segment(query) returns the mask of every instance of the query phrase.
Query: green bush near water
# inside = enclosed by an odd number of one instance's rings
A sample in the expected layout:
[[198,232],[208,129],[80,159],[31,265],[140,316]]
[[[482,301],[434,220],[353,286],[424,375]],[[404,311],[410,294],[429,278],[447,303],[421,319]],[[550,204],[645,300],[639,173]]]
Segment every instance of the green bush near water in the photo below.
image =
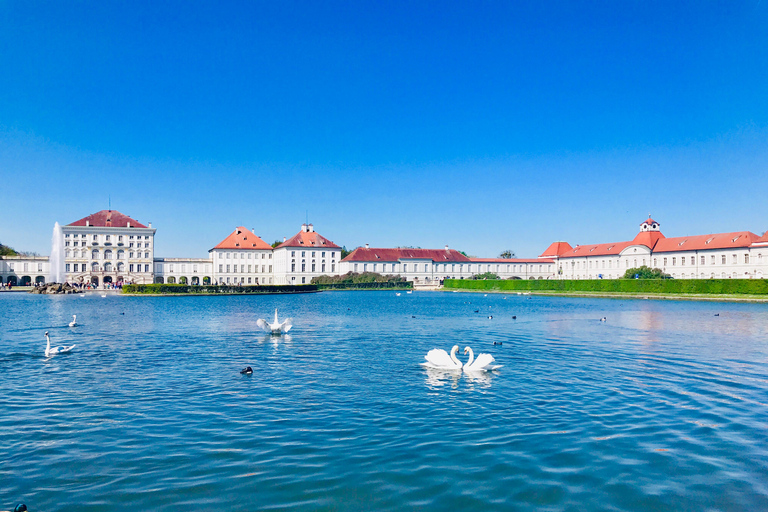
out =
[[133,294],[155,294],[159,295],[166,294],[247,294],[270,293],[291,293],[317,291],[318,287],[314,285],[275,285],[241,286],[201,285],[167,284],[133,284],[123,286],[123,292]]
[[762,279],[687,279],[683,280],[665,279],[616,279],[594,280],[461,280],[449,279],[444,282],[445,289],[516,291],[588,292],[609,293],[641,293],[684,294],[757,295],[768,295],[768,280]]

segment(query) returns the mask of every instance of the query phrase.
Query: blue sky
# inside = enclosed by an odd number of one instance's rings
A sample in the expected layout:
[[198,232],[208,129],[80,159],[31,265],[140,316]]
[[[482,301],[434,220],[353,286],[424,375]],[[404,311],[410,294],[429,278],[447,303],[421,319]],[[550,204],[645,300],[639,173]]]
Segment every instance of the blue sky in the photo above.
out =
[[650,212],[668,236],[742,230],[767,231],[768,227],[768,1],[738,2],[275,2],[0,2],[0,241],[17,249],[48,254],[52,224],[74,221],[109,205],[157,228],[156,256],[202,256],[239,224],[252,228],[268,242],[295,234],[307,215],[318,231],[341,245],[452,247],[483,257],[511,248],[521,257],[538,256],[554,239],[583,244],[631,239]]

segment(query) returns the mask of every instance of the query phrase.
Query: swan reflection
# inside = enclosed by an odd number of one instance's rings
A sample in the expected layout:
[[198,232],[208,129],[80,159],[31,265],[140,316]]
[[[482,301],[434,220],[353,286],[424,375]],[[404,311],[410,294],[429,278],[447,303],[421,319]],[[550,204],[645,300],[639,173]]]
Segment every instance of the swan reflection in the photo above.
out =
[[460,379],[462,374],[458,372],[449,370],[444,370],[428,367],[424,367],[427,375],[426,384],[432,387],[441,387],[450,384],[452,388],[456,388]]

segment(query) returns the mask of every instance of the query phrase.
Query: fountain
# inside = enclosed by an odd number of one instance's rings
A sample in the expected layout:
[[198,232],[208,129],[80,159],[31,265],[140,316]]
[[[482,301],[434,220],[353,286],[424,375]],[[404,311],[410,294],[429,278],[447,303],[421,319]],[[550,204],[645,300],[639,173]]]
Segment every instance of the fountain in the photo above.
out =
[[58,222],[56,222],[53,229],[51,254],[49,259],[50,267],[48,279],[48,282],[53,283],[62,283],[66,280],[65,265],[65,261],[63,231]]

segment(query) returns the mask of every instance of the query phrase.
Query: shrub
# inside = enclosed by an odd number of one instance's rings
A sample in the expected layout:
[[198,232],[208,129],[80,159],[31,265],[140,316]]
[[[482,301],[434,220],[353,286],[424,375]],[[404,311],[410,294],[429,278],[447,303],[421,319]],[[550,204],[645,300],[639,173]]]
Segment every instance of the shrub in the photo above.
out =
[[644,265],[637,268],[631,268],[626,271],[622,279],[668,279],[672,276],[665,274],[661,269],[653,268]]

